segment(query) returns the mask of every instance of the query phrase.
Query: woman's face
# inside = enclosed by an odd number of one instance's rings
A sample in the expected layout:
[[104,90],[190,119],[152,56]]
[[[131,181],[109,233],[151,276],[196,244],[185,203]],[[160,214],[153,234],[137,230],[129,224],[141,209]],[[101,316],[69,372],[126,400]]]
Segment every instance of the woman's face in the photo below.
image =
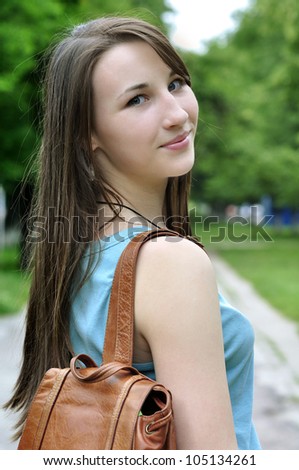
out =
[[94,115],[92,144],[105,177],[116,189],[120,182],[126,180],[130,183],[137,181],[147,184],[154,184],[161,180],[185,174],[192,168],[194,161],[194,139],[197,125],[198,105],[193,92],[183,79],[171,70],[147,43],[140,41],[118,44],[104,54],[95,67],[92,79]]

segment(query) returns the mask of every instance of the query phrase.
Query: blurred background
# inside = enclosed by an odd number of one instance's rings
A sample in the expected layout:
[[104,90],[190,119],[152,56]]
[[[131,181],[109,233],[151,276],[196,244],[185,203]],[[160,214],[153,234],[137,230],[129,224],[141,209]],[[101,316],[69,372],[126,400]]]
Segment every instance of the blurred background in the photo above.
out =
[[[259,295],[298,331],[299,313],[299,153],[299,2],[295,0],[278,1],[274,0],[196,0],[1,0],[0,13],[0,123],[0,319],[7,320],[8,316],[22,311],[26,303],[30,281],[22,256],[22,249],[26,235],[26,214],[29,210],[34,180],[34,155],[39,143],[41,124],[41,95],[39,87],[45,50],[66,27],[100,16],[115,13],[141,17],[161,27],[181,53],[191,73],[193,89],[199,101],[200,117],[196,141],[196,158],[191,191],[191,217],[196,231],[212,255],[224,261],[248,282]],[[294,398],[295,405],[299,400],[299,395]]]

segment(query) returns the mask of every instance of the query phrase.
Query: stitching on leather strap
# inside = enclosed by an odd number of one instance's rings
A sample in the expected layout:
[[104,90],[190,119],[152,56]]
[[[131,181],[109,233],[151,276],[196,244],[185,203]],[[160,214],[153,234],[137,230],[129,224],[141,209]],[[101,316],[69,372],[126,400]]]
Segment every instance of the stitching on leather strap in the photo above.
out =
[[[129,259],[124,259],[124,257],[121,257],[120,262],[120,287],[118,293],[117,316],[117,326],[118,332],[116,340],[115,359],[127,363],[132,362],[128,356],[128,351],[123,351],[121,347],[123,344],[123,334],[120,328],[120,318],[124,316],[124,311],[120,308],[123,297],[123,292],[122,285],[125,279],[127,284],[129,288],[127,293],[130,297],[129,302],[130,307],[132,308],[133,297],[135,293],[133,288],[134,278],[132,274],[134,271],[134,262],[135,252],[140,250],[137,244],[132,251],[132,257]],[[129,338],[133,338],[133,332],[132,334],[134,324],[132,320],[133,316],[131,310],[127,313],[130,315],[127,327],[127,330]],[[127,271],[129,268],[129,276]]]

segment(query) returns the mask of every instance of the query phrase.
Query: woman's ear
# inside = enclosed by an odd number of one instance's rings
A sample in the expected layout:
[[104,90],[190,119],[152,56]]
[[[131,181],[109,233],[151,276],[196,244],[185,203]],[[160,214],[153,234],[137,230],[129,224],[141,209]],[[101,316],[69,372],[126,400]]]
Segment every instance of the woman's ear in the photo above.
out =
[[100,149],[100,143],[98,137],[94,134],[96,133],[92,132],[91,137],[91,144],[92,150],[93,152],[99,149]]

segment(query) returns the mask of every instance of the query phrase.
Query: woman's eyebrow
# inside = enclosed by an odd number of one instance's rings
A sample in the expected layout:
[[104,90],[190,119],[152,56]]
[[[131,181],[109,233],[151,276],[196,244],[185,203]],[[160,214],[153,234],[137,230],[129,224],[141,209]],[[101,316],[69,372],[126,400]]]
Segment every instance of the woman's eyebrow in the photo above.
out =
[[[124,90],[125,91],[121,93],[118,98],[119,99],[124,95],[133,91],[140,90],[142,90],[149,87],[150,86],[149,83],[145,82],[144,83],[136,84],[131,86]],[[169,78],[171,78],[176,75],[176,72],[170,69]]]
[[149,83],[139,83],[141,84],[136,84],[129,87],[123,92],[119,95],[118,99],[122,97],[124,95],[133,91],[140,90],[144,89],[149,87]]

